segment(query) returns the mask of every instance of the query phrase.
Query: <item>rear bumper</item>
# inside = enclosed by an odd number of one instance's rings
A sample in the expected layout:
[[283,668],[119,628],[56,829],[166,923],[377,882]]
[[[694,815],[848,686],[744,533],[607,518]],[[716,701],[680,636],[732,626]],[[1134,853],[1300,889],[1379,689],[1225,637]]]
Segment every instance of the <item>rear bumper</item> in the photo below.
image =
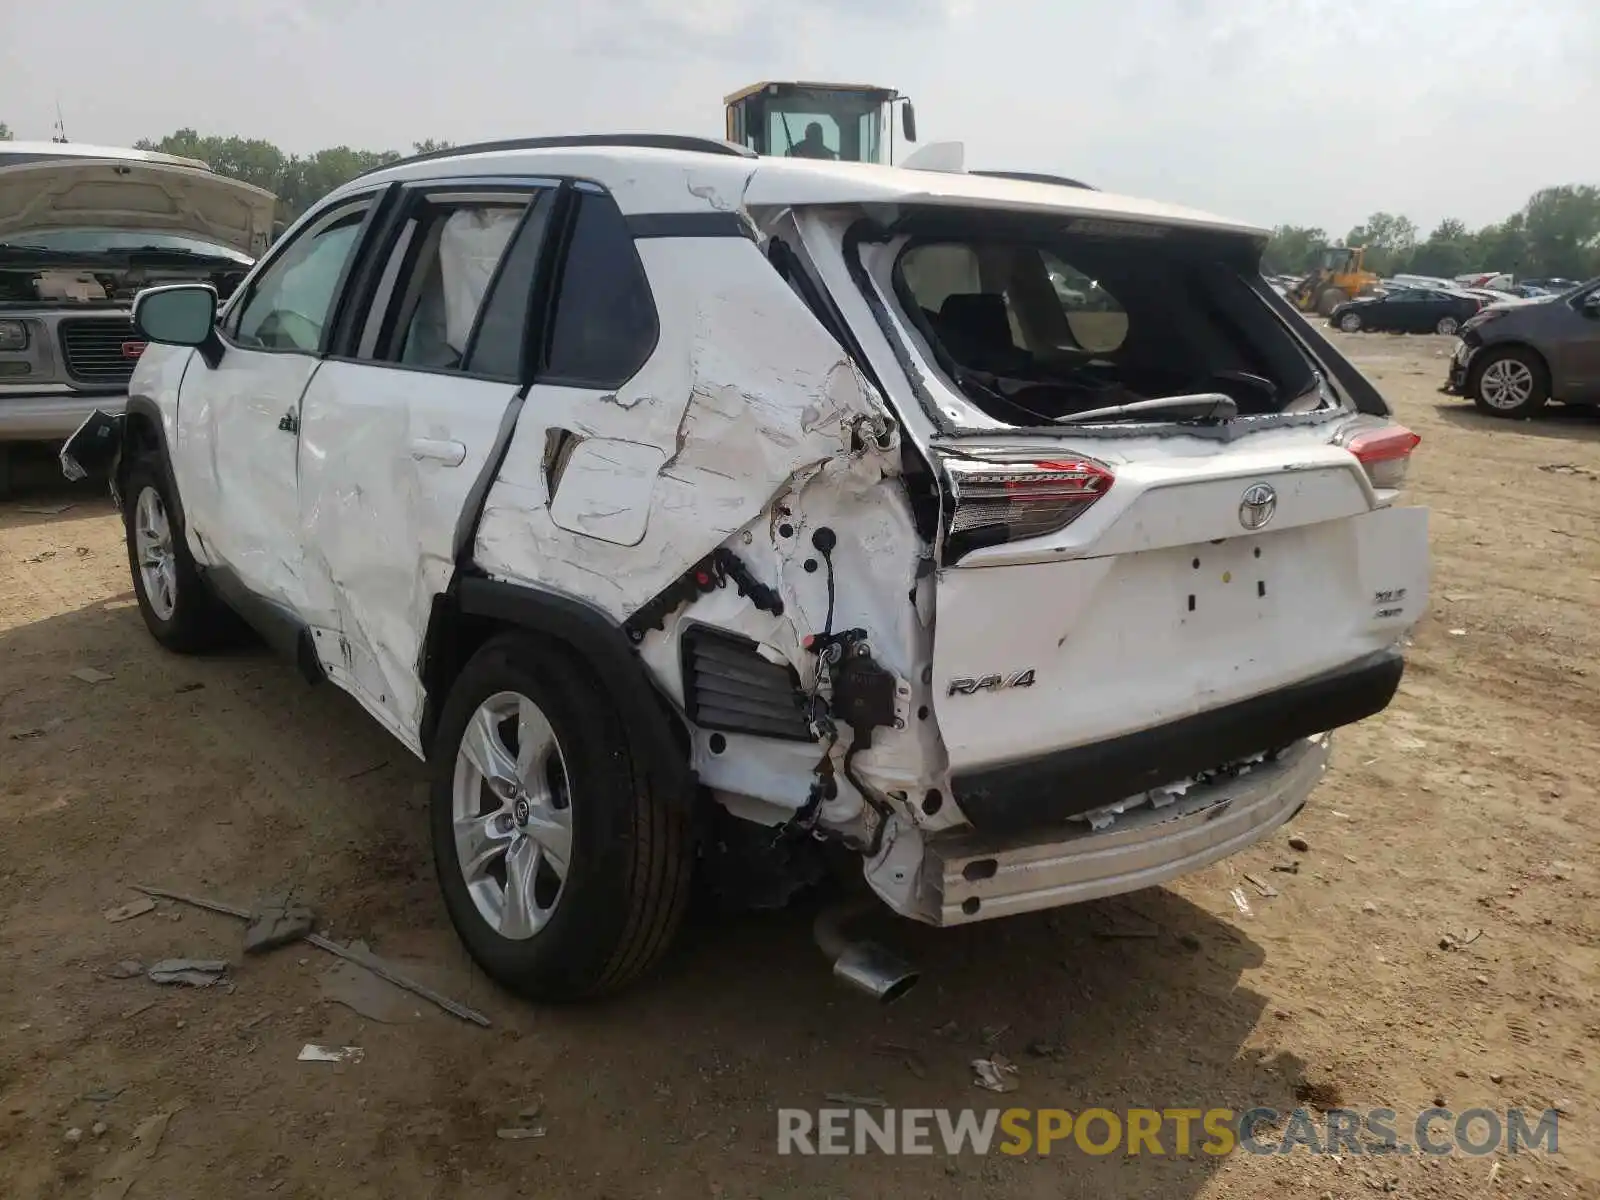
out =
[[1005,835],[1059,827],[1069,818],[1170,783],[1198,776],[1225,764],[1288,747],[1302,739],[1361,720],[1385,709],[1395,694],[1403,672],[1403,657],[1392,647],[1312,679],[1147,730],[1034,758],[953,775],[952,787],[961,810],[977,833]]
[[127,400],[126,394],[87,394],[70,390],[19,394],[0,389],[0,442],[46,441],[59,443],[71,436],[95,410],[114,415],[124,411]]
[[1160,810],[1145,804],[1120,814],[1108,828],[1093,832],[1085,822],[1074,822],[1075,831],[1041,844],[969,833],[930,840],[925,851],[923,879],[941,881],[936,923],[949,926],[1056,907],[1155,886],[1238,852],[1285,824],[1300,811],[1325,770],[1330,743],[1327,734],[1297,742],[1271,762],[1254,764],[1245,775],[1192,789]]

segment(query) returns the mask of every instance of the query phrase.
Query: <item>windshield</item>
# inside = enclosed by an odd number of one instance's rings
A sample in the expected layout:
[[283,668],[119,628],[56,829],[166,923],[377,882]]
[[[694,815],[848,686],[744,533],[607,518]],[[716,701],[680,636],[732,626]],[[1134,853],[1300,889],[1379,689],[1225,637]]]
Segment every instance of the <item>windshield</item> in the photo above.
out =
[[789,89],[774,95],[766,92],[750,98],[744,142],[760,155],[866,162],[879,162],[881,134],[881,109],[887,97],[882,93],[819,89]]
[[37,249],[71,253],[94,253],[139,250],[167,250],[225,258],[244,264],[252,262],[249,257],[229,247],[191,236],[152,231],[91,228],[61,228],[11,234],[1,244],[15,248]]

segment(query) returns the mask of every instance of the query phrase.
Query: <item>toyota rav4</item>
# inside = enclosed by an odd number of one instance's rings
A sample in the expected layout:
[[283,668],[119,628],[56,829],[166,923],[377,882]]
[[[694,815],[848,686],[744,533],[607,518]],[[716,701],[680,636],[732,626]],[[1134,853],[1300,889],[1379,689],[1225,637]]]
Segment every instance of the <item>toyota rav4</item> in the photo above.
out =
[[[1324,770],[1331,730],[1382,711],[1400,683],[1403,639],[1427,606],[1427,511],[1397,504],[1416,442],[1369,383],[1260,278],[1263,230],[1187,210],[1066,186],[949,172],[758,158],[727,144],[671,137],[574,137],[459,148],[391,165],[339,188],[290,228],[220,311],[213,288],[189,283],[143,291],[135,304],[142,357],[124,417],[93,416],[62,452],[69,473],[107,469],[124,512],[133,584],[150,633],[183,653],[218,645],[241,615],[313,680],[332,680],[430,767],[434,857],[449,915],[471,953],[500,982],[535,998],[591,996],[629,982],[660,957],[679,922],[697,865],[771,903],[814,880],[818,855],[845,855],[895,914],[946,927],[1152,886],[1247,847],[1295,816]],[[847,945],[837,969],[885,996],[904,986]]]

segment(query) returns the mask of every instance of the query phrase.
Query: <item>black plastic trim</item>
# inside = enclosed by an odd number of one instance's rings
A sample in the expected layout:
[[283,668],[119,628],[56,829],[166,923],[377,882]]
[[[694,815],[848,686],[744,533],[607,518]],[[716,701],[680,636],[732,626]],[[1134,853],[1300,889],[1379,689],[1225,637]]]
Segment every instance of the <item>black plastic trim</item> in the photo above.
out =
[[758,643],[746,636],[698,623],[689,623],[682,629],[679,641],[680,665],[686,717],[699,728],[798,742],[816,742],[806,711],[806,695],[793,665],[773,663],[760,654]]
[[737,237],[755,241],[756,235],[750,224],[735,212],[708,212],[656,213],[633,214],[625,218],[630,232],[635,239]]
[[1061,186],[1085,190],[1098,190],[1091,185],[1065,177],[1039,173],[998,170],[974,170],[967,173],[972,175]]
[[[1398,687],[1404,668],[1402,653],[1390,648],[1329,673],[1237,703],[1132,734],[1023,761],[952,775],[952,788],[959,805],[975,829],[983,833],[1020,833],[1061,823],[1071,817],[1166,784],[1199,775],[1256,754],[1274,752],[1304,738],[1365,719],[1387,708]],[[982,702],[981,698],[961,698],[960,703]]]
[[456,593],[459,610],[465,615],[483,617],[555,639],[577,651],[597,676],[621,714],[630,733],[638,738],[660,769],[668,770],[681,781],[687,780],[687,764],[653,680],[619,624],[601,610],[575,598],[553,592],[473,575],[457,576]]
[[316,650],[314,638],[308,625],[291,610],[266,599],[249,589],[230,568],[223,567],[201,568],[201,577],[220,599],[257,632],[273,651],[296,665],[302,676],[309,683],[322,682],[326,677]]

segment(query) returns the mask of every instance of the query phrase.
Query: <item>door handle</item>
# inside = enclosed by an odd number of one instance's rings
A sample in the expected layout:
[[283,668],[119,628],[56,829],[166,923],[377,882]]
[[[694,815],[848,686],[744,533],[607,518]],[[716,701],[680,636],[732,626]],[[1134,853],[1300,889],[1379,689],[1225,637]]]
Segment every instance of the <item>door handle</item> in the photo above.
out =
[[291,409],[284,414],[280,419],[277,426],[278,430],[292,434],[298,432],[299,426],[297,414]]
[[414,460],[436,460],[449,467],[458,466],[465,460],[466,448],[462,443],[451,440],[438,440],[417,438],[411,442],[411,455]]

